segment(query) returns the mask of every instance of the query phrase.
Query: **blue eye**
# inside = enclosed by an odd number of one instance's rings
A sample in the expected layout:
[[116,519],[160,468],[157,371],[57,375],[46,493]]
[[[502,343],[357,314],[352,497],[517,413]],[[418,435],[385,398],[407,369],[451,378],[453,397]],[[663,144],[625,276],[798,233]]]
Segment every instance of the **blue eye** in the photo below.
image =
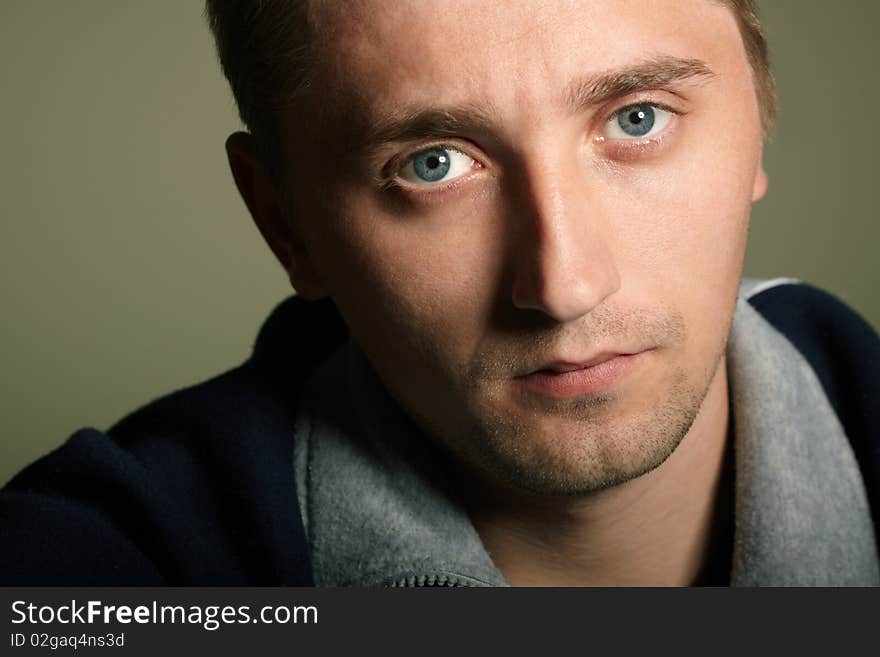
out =
[[450,168],[450,159],[448,151],[444,149],[433,149],[417,154],[412,159],[413,170],[420,179],[426,182],[435,182],[442,179],[448,172]]
[[620,128],[627,134],[635,137],[639,137],[649,133],[655,122],[655,114],[653,108],[647,105],[637,105],[617,112],[617,121]]
[[455,149],[446,147],[433,147],[416,153],[407,160],[398,175],[408,182],[416,184],[429,184],[449,181],[461,176],[471,169],[475,161],[467,155]]
[[651,104],[638,104],[625,107],[616,112],[609,120],[606,127],[606,137],[612,139],[629,140],[643,138],[661,130],[672,116],[672,112]]

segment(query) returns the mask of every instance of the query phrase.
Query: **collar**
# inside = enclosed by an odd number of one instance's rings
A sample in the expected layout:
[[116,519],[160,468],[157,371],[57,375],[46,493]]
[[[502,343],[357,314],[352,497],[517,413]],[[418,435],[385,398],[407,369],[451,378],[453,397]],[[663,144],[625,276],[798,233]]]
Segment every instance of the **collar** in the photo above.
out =
[[792,344],[760,315],[747,301],[743,289],[753,281],[744,281],[727,347],[729,389],[732,402],[735,433],[735,527],[731,584],[739,586],[774,585],[880,585],[874,532],[864,485],[851,445],[813,369]]
[[389,396],[360,351],[349,341],[316,371],[308,386],[299,411],[294,446],[294,462],[299,501],[310,550],[314,580],[317,586],[405,586],[430,585],[498,586],[507,584],[491,560],[463,508],[443,489],[437,453]]
[[[509,586],[490,558],[462,506],[444,490],[437,454],[385,390],[360,351],[349,341],[315,371],[300,402],[295,430],[294,463],[298,499],[306,531],[315,583],[319,586]],[[735,523],[731,585],[880,585],[873,528],[861,475],[849,442],[814,372],[797,350],[746,301],[746,280],[735,310],[727,352],[729,386],[734,417],[735,487]]]

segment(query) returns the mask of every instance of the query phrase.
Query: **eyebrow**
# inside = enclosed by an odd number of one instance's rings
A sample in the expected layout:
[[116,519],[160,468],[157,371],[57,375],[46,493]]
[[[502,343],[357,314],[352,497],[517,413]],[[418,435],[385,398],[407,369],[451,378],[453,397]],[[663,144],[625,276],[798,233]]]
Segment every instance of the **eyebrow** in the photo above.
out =
[[572,112],[576,113],[586,108],[607,102],[612,99],[649,89],[656,89],[697,78],[711,78],[715,75],[705,62],[697,59],[668,56],[661,56],[620,70],[586,76],[576,80],[570,85],[566,97],[567,105]]
[[[622,69],[580,77],[569,85],[562,100],[572,113],[639,91],[659,88],[696,78],[715,76],[707,64],[701,60],[666,56],[660,56]],[[485,132],[498,123],[496,111],[489,105],[483,106],[468,104],[457,106],[419,109],[390,114],[374,119],[370,125],[365,126],[359,142],[365,151],[383,144],[421,139],[459,136],[469,132]]]
[[466,132],[487,130],[497,122],[494,111],[489,107],[482,107],[474,105],[462,105],[443,108],[431,108],[384,116],[376,120],[366,129],[362,142],[368,148],[385,143],[437,137],[452,137]]

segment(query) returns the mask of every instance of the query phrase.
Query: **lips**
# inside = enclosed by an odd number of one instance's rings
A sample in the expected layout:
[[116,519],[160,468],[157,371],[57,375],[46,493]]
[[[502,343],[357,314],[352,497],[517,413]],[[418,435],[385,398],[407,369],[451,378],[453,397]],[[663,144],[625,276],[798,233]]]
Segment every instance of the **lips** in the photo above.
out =
[[627,353],[605,351],[583,360],[557,360],[550,362],[527,374],[515,377],[514,382],[524,391],[541,396],[559,399],[581,396],[595,395],[619,383],[636,369],[645,358],[647,352]]
[[580,362],[556,361],[541,367],[533,372],[542,372],[563,373],[582,369],[594,366],[612,359],[621,355],[630,355],[614,352],[604,352]]

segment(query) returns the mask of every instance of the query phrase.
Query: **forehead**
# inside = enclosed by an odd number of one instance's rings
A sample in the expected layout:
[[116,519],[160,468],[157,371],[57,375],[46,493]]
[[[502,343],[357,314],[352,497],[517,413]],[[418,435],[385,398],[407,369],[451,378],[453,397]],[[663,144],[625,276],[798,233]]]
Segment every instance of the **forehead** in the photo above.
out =
[[356,107],[368,113],[408,105],[419,106],[491,103],[503,107],[536,108],[559,100],[560,93],[574,77],[618,69],[637,61],[665,55],[706,60],[715,71],[743,65],[746,60],[735,19],[728,9],[710,0],[446,0],[430,2],[411,0],[359,0],[343,3],[324,0],[312,5],[311,18],[317,32],[315,87],[322,97],[341,100],[336,106]]

